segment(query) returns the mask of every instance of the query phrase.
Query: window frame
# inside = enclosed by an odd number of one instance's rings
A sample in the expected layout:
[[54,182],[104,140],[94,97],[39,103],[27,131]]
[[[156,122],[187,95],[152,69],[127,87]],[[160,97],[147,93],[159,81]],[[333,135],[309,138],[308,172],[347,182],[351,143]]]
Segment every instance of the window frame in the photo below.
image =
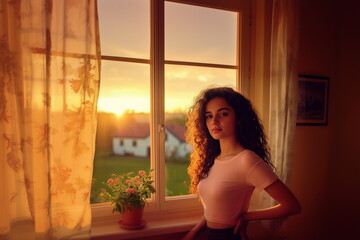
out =
[[[173,216],[174,212],[178,212],[185,209],[192,209],[194,213],[198,213],[202,207],[200,202],[195,195],[189,195],[169,197],[165,197],[165,142],[166,138],[165,127],[165,91],[164,87],[165,81],[165,64],[177,65],[196,66],[231,69],[236,69],[236,89],[247,96],[250,94],[250,42],[251,10],[251,0],[232,1],[232,0],[213,1],[205,0],[150,0],[150,59],[131,58],[127,57],[102,56],[102,60],[109,60],[148,64],[150,65],[150,126],[150,167],[156,169],[154,176],[154,182],[155,188],[159,191],[153,194],[145,211],[150,213],[169,212]],[[238,27],[237,38],[237,57],[236,66],[229,65],[165,60],[165,35],[164,30],[165,2],[172,2],[238,12],[237,23]],[[93,221],[99,221],[112,215],[112,206],[108,203],[103,203],[99,204],[92,204],[92,211]]]

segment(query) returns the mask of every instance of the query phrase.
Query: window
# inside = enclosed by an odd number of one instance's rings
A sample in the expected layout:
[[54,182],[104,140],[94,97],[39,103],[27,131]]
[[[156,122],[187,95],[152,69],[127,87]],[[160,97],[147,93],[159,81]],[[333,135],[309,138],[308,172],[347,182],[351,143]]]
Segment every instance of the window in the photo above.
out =
[[[165,146],[166,188],[166,196],[186,195],[188,191],[189,179],[181,177],[186,175],[187,164],[181,164],[189,162],[188,155],[189,149],[184,141],[184,131],[176,124],[181,123],[180,126],[184,127],[185,115],[188,108],[191,104],[194,97],[203,89],[212,85],[221,84],[236,87],[236,67],[237,13],[235,12],[178,3],[170,2],[165,2],[165,29],[164,33],[165,37],[165,77],[164,81],[165,97],[165,125],[167,130],[172,133],[172,138],[168,138]],[[171,170],[170,165],[174,165],[177,161],[176,170]],[[174,145],[179,147],[174,149]],[[214,67],[215,63],[219,66]]]
[[92,203],[100,202],[96,195],[101,185],[115,170],[117,174],[131,171],[155,169],[154,176],[157,192],[150,202],[150,209],[161,210],[200,204],[188,191],[189,178],[186,171],[189,161],[189,148],[184,140],[186,112],[194,97],[204,88],[216,85],[225,85],[247,91],[249,71],[248,33],[249,25],[249,1],[215,1],[217,6],[204,5],[205,0],[168,1],[160,0],[106,0],[98,2],[102,59],[102,71],[100,93],[98,104],[99,117],[94,166],[94,182],[92,188]]
[[150,131],[150,115],[145,113],[150,113],[150,26],[150,0],[106,0],[98,2],[99,21],[102,61],[100,93],[98,103],[98,125],[93,174],[94,178],[92,186],[91,203],[97,203],[103,201],[97,197],[100,189],[113,172],[119,174],[140,170],[146,170],[150,168],[150,157],[147,152],[150,143],[146,144],[149,139]]

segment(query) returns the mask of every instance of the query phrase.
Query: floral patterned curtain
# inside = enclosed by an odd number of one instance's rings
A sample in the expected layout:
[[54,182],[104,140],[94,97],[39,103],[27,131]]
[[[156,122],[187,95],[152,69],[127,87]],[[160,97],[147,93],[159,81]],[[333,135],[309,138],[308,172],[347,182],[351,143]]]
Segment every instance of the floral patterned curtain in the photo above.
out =
[[0,0],[0,190],[0,239],[66,239],[73,236],[89,237],[91,220],[90,203],[90,192],[96,128],[96,107],[99,88],[100,54],[96,0]]

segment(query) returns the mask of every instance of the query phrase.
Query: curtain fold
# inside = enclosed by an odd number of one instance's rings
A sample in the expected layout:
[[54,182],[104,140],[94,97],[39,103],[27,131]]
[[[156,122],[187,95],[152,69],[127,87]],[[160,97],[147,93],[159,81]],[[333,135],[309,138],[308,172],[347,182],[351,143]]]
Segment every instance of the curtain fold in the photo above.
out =
[[298,39],[298,16],[296,0],[274,0],[273,9],[272,36],[271,44],[270,97],[270,124],[271,126],[269,135],[272,158],[276,168],[277,173],[282,180],[287,183],[289,179],[292,149],[293,147],[292,143],[296,125],[297,103],[298,96],[297,93],[297,78],[298,74],[297,65]]
[[[298,74],[297,67],[298,39],[299,26],[298,11],[298,1],[294,0],[273,0],[272,13],[272,20],[270,68],[270,117],[269,142],[271,150],[272,160],[276,168],[276,172],[281,180],[288,184],[291,172],[291,162],[294,136],[296,124],[297,104],[297,78]],[[264,194],[263,206],[268,207],[275,204],[273,200],[266,194]],[[281,225],[281,221],[269,221],[271,229],[278,229]]]
[[96,0],[66,0],[62,1],[40,0],[15,1],[1,0],[0,5],[0,154],[0,239],[67,239],[73,236],[89,237],[91,222],[90,195],[96,127],[96,112],[100,74],[100,50]]

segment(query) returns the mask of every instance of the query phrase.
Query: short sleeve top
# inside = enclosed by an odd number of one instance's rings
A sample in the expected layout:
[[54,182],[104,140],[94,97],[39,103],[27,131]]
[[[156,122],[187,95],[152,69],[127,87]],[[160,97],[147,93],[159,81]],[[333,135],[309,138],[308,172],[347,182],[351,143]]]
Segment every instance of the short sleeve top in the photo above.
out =
[[262,190],[277,180],[278,178],[269,166],[257,155],[253,151],[245,150],[230,159],[224,160],[215,159],[214,163],[209,172],[207,178],[201,180],[198,185],[198,192],[204,207],[204,215],[206,220],[212,222],[235,225],[239,215],[247,211],[249,207],[250,199],[255,188]]

